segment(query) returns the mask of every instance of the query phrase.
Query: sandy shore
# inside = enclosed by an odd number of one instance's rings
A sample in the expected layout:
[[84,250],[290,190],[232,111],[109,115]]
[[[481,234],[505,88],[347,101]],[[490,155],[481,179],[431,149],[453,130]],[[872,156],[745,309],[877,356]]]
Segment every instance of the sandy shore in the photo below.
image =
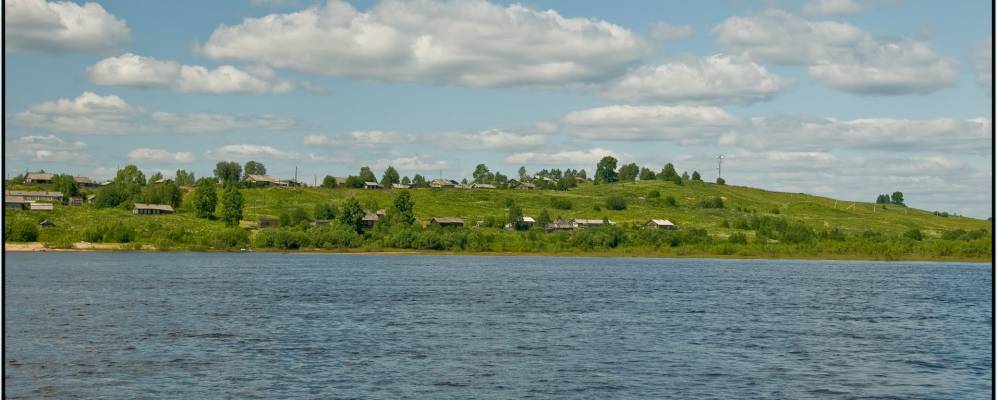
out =
[[[100,251],[123,250],[137,250],[132,246],[113,243],[97,243],[81,242],[73,243],[72,248],[62,248],[46,247],[44,243],[38,242],[31,242],[29,243],[4,243],[4,250],[10,252],[37,252],[60,251]],[[140,250],[157,250],[154,246],[144,244]]]

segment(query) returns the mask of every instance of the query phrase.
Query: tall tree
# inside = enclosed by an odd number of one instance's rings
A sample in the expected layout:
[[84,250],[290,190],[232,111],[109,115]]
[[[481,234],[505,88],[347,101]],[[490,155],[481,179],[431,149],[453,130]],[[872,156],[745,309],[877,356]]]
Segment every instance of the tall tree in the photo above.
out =
[[363,166],[360,170],[359,175],[360,179],[364,182],[377,182],[376,176],[373,172],[369,166]]
[[66,174],[53,175],[52,184],[55,190],[63,194],[63,200],[79,195],[79,189],[74,176]]
[[527,176],[527,171],[525,167],[526,166],[520,166],[518,170],[518,176],[520,181],[524,180]]
[[509,211],[507,221],[514,229],[518,230],[522,230],[525,226],[523,222],[523,213],[521,208],[515,205],[509,206]]
[[428,187],[428,184],[426,180],[422,175],[419,174],[415,174],[412,180],[412,185],[415,187],[419,188]]
[[156,172],[148,178],[148,184],[152,184],[163,179],[163,175],[159,172]]
[[637,177],[639,173],[639,167],[634,163],[630,163],[624,165],[619,168],[619,177],[620,181],[627,182],[633,182]]
[[678,176],[673,164],[667,162],[659,174],[657,178],[663,180],[674,180],[674,178]]
[[475,168],[474,172],[472,174],[473,181],[476,183],[485,183],[490,181],[489,178],[490,171],[488,167],[484,164],[478,164]]
[[353,228],[357,233],[361,233],[363,228],[362,221],[366,213],[356,198],[350,197],[346,202],[343,207],[339,216],[340,222],[344,225]]
[[701,176],[699,172],[694,170],[691,177],[691,180],[696,181],[702,181]]
[[216,190],[216,184],[211,179],[205,178],[201,178],[196,183],[195,189],[192,194],[192,205],[197,216],[201,218],[209,218],[214,214],[218,201]]
[[267,172],[265,166],[261,163],[256,161],[250,160],[245,163],[243,170],[244,174],[242,179],[246,179],[250,175],[266,175]]
[[223,183],[235,183],[239,181],[241,176],[242,168],[237,162],[229,162],[221,161],[216,164],[216,168],[213,171],[216,178]]
[[640,168],[639,179],[642,181],[654,180],[656,178],[656,174],[650,169],[645,167],[641,167],[643,168]]
[[407,224],[411,225],[415,222],[414,211],[414,203],[411,199],[410,191],[401,191],[397,197],[393,201],[394,208],[399,214],[400,220]]
[[894,191],[891,196],[891,200],[892,204],[899,205],[905,205],[903,193],[899,191]]
[[145,175],[134,165],[128,165],[117,171],[113,184],[117,185],[131,198],[138,194],[146,183]]
[[323,179],[321,186],[321,187],[331,189],[338,187],[337,186],[336,178],[330,175],[326,175]]
[[178,186],[173,182],[168,181],[161,184],[145,186],[135,200],[137,202],[156,204],[168,204],[175,208],[179,206],[182,195]]
[[235,185],[228,185],[223,192],[222,201],[223,208],[221,218],[227,226],[236,226],[242,218],[243,197]]
[[411,184],[411,181],[409,177],[408,176],[404,176],[401,181],[402,184],[407,185]]
[[388,166],[384,172],[382,177],[381,184],[382,185],[387,188],[391,188],[392,185],[400,182],[400,177],[398,172],[392,166]]
[[176,173],[174,181],[179,186],[193,186],[195,182],[195,177],[193,173],[182,169],[178,169]]
[[536,220],[536,224],[539,229],[543,229],[551,222],[551,218],[546,207],[541,212]]
[[616,170],[617,160],[613,157],[609,156],[605,156],[598,162],[594,178],[596,183],[612,183],[618,181],[618,177]]

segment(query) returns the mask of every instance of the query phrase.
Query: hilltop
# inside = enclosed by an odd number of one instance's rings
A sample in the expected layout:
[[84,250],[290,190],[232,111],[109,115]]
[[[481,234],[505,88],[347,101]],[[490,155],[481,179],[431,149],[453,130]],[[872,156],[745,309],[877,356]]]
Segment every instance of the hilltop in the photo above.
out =
[[[7,211],[4,230],[14,221],[35,223],[47,218],[54,226],[40,228],[37,239],[53,247],[70,247],[77,242],[127,242],[129,248],[188,249],[218,249],[254,246],[259,247],[374,251],[401,248],[456,251],[543,254],[678,256],[720,256],[883,259],[949,259],[990,260],[992,225],[990,221],[936,213],[902,206],[836,200],[824,197],[694,181],[676,182],[654,180],[596,185],[587,182],[567,191],[543,190],[432,188],[377,190],[342,188],[240,188],[243,199],[242,229],[227,227],[219,220],[197,218],[191,210],[191,193],[186,193],[176,215],[135,215],[127,209],[56,205],[54,211]],[[422,223],[436,217],[461,217],[466,228],[448,231],[410,227],[402,234],[386,228],[356,235],[333,222],[332,227],[310,227],[304,222],[292,227],[258,229],[255,223],[261,218],[285,219],[294,213],[301,219],[313,220],[316,206],[330,204],[340,208],[353,197],[367,210],[390,209],[395,196],[404,191],[411,195],[413,216]],[[569,232],[546,233],[538,229],[521,232],[503,230],[511,205],[522,209],[523,215],[537,218],[545,209],[552,219],[610,219],[616,226]],[[650,232],[640,226],[651,219],[668,219],[680,227],[676,231]],[[622,199],[627,208],[618,211],[606,208],[608,198]]]

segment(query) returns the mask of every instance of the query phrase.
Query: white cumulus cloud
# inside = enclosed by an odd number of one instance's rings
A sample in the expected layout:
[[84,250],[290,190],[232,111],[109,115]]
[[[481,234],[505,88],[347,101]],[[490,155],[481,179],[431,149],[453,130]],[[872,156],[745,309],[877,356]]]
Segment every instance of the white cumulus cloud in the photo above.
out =
[[191,163],[194,159],[193,153],[188,152],[178,152],[172,153],[166,150],[161,149],[143,148],[137,148],[132,150],[128,154],[128,159],[135,161],[141,161],[159,163]]
[[594,165],[604,157],[609,156],[619,159],[622,156],[614,151],[602,148],[594,148],[586,150],[562,150],[554,152],[525,152],[512,154],[504,158],[506,162],[512,164],[545,165],[570,166],[589,166]]
[[767,71],[765,67],[750,61],[740,61],[725,55],[715,55],[699,59],[690,59],[653,66],[643,66],[631,71],[604,89],[600,95],[609,99],[633,103],[652,102],[670,103],[676,102],[735,103],[744,104],[768,100],[789,86],[789,81]]
[[387,132],[374,130],[369,131],[355,131],[345,135],[332,136],[324,135],[309,135],[304,137],[304,144],[312,146],[323,147],[368,147],[391,144],[400,144],[411,143],[416,140],[415,136],[411,134]]
[[491,129],[478,132],[452,132],[433,135],[433,142],[444,148],[463,150],[491,150],[525,148],[546,144],[546,135],[542,133],[523,133],[497,129]]
[[130,32],[126,22],[109,13],[98,3],[85,2],[82,5],[69,1],[21,0],[6,0],[4,4],[4,38],[6,51],[17,51],[59,53],[77,52],[82,53],[100,53],[122,48],[130,44]]
[[856,14],[864,10],[864,5],[855,0],[812,0],[803,5],[803,12],[808,14],[825,15],[845,15]]
[[253,158],[286,159],[300,158],[297,153],[279,150],[271,146],[266,145],[248,144],[229,144],[207,152],[208,156],[217,159],[235,159],[240,160]]
[[164,61],[131,53],[126,53],[118,56],[105,58],[87,69],[91,82],[102,85],[117,85],[147,87],[166,87],[183,92],[221,94],[226,93],[283,93],[294,89],[294,83],[274,78],[273,72],[268,68],[258,68],[252,71],[245,71],[230,65],[223,65],[213,69],[195,65],[184,65],[171,61]]
[[564,116],[561,121],[562,130],[571,135],[589,139],[612,140],[663,140],[686,144],[707,142],[715,139],[738,123],[736,118],[720,108],[709,106],[641,106],[615,105],[588,109],[572,112]]
[[91,163],[93,160],[91,156],[85,152],[87,145],[81,141],[68,141],[53,135],[29,135],[7,140],[5,154],[15,159],[39,162],[64,162]]
[[346,2],[334,0],[297,12],[244,19],[240,24],[217,27],[206,42],[199,46],[199,52],[212,58],[245,61],[315,73],[394,81],[410,81],[477,86],[557,86],[601,81],[620,74],[626,67],[650,52],[650,47],[643,38],[622,27],[600,20],[564,17],[552,10],[542,11],[517,4],[502,6],[482,0],[458,1],[381,1],[368,11],[359,11]]

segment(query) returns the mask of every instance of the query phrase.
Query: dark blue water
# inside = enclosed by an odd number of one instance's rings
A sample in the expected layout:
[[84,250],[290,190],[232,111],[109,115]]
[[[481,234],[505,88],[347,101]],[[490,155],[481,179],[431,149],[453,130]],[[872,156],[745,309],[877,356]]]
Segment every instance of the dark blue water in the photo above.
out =
[[5,268],[4,385],[8,398],[540,398],[946,398],[988,398],[992,391],[992,265],[983,264],[538,258],[159,253],[7,253]]

